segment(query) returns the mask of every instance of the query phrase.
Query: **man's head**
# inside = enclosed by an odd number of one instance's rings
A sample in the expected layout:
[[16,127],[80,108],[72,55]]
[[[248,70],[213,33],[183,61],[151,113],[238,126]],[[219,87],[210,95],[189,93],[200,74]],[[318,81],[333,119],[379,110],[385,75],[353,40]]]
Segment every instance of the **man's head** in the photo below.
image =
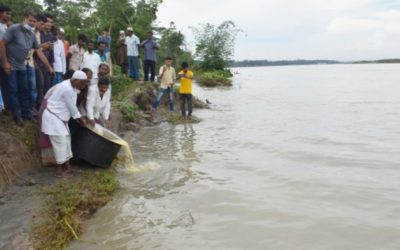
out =
[[45,31],[44,25],[47,21],[47,17],[46,16],[42,14],[38,14],[36,17],[37,20],[36,25],[36,30],[41,31],[41,32]]
[[80,70],[76,71],[75,71],[71,79],[71,82],[73,86],[74,87],[79,90],[80,90],[84,89],[87,85],[89,81],[88,80],[86,74],[82,71],[78,71]]
[[60,31],[60,27],[56,25],[53,25],[51,29],[51,32],[53,36],[58,38],[59,36]]
[[93,71],[91,69],[87,68],[83,68],[82,71],[85,72],[86,76],[87,74],[87,79],[90,80],[92,79],[93,75]]
[[82,34],[79,34],[78,37],[78,44],[80,47],[84,46],[84,45],[86,41],[86,36]]
[[170,66],[171,66],[173,61],[171,57],[166,57],[165,61],[165,65]]
[[36,16],[31,12],[25,12],[23,16],[23,24],[25,24],[31,27],[32,28],[34,28],[36,24]]
[[106,77],[100,77],[98,82],[98,86],[100,94],[102,95],[108,90],[110,85],[110,81],[108,77],[104,76]]
[[4,24],[7,24],[11,19],[12,12],[11,9],[7,6],[5,6],[1,5],[0,8],[0,22]]
[[108,36],[109,35],[109,31],[106,29],[104,29],[103,32],[103,36]]
[[181,65],[183,71],[186,72],[187,71],[189,66],[187,62],[183,62]]
[[98,42],[98,51],[102,53],[103,53],[106,47],[106,44],[103,42]]
[[50,32],[52,28],[53,24],[53,20],[54,20],[52,15],[48,13],[43,14],[46,16],[46,24],[45,22],[44,27],[46,32]]
[[147,32],[147,37],[148,39],[152,39],[153,37],[153,33],[154,32],[151,31]]
[[127,34],[128,36],[132,36],[133,32],[133,31],[132,27],[128,27],[127,30]]
[[94,48],[94,42],[92,40],[88,40],[90,41],[87,41],[87,49],[91,54]]
[[103,77],[108,75],[110,71],[110,68],[108,64],[106,63],[101,63],[99,66],[98,75],[99,77]]

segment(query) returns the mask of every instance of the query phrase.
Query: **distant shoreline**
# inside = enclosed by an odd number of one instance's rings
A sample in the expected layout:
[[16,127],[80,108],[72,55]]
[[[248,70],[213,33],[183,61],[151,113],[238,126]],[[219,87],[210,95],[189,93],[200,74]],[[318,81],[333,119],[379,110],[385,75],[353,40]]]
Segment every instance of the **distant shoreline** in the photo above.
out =
[[342,64],[379,64],[396,63],[400,63],[400,59],[389,59],[373,60],[351,61],[346,62],[333,60],[304,60],[298,59],[300,60],[280,60],[276,61],[260,60],[251,60],[235,61],[231,62],[230,66],[231,68],[244,67],[257,67],[280,66],[303,65],[319,65]]

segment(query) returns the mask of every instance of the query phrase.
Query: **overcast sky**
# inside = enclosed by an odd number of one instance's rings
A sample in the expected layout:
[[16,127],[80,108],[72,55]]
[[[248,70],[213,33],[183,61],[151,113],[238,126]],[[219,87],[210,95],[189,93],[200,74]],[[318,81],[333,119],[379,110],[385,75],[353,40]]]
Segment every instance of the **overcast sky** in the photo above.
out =
[[166,26],[173,20],[176,24],[177,28],[185,34],[190,48],[194,48],[193,36],[189,27],[208,22],[218,24],[226,20],[233,20],[244,32],[239,35],[236,43],[235,54],[235,60],[250,59],[266,59],[270,60],[289,59],[326,59],[349,60],[395,58],[400,58],[400,0],[183,0],[165,0],[159,8],[158,17],[159,23]]

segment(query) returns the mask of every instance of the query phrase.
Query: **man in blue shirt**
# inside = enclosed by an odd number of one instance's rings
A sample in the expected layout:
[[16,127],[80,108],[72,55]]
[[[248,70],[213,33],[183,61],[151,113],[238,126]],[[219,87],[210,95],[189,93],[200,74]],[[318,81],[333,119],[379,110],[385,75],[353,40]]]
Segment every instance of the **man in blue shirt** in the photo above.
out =
[[159,48],[158,44],[153,40],[153,32],[149,31],[147,34],[147,39],[143,41],[140,45],[141,48],[144,48],[144,81],[148,81],[149,79],[149,70],[151,75],[150,78],[151,82],[154,82],[155,78],[156,57],[156,52]]
[[23,23],[14,25],[7,29],[0,43],[0,51],[3,69],[7,75],[10,105],[13,116],[14,119],[19,126],[24,126],[23,119],[32,120],[33,118],[29,105],[29,100],[30,100],[26,61],[29,60],[29,53],[31,49],[34,49],[38,57],[45,66],[50,74],[54,74],[54,71],[40,47],[33,32],[37,19],[31,12],[25,12]]

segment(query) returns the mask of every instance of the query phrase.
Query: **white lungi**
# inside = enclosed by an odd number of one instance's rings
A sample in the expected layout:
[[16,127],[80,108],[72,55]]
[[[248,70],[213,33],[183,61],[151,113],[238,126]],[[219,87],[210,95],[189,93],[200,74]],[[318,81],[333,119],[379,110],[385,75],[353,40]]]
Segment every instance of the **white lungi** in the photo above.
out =
[[71,159],[73,155],[72,156],[71,143],[71,136],[69,135],[49,135],[49,138],[51,142],[55,158],[57,164],[63,164]]

